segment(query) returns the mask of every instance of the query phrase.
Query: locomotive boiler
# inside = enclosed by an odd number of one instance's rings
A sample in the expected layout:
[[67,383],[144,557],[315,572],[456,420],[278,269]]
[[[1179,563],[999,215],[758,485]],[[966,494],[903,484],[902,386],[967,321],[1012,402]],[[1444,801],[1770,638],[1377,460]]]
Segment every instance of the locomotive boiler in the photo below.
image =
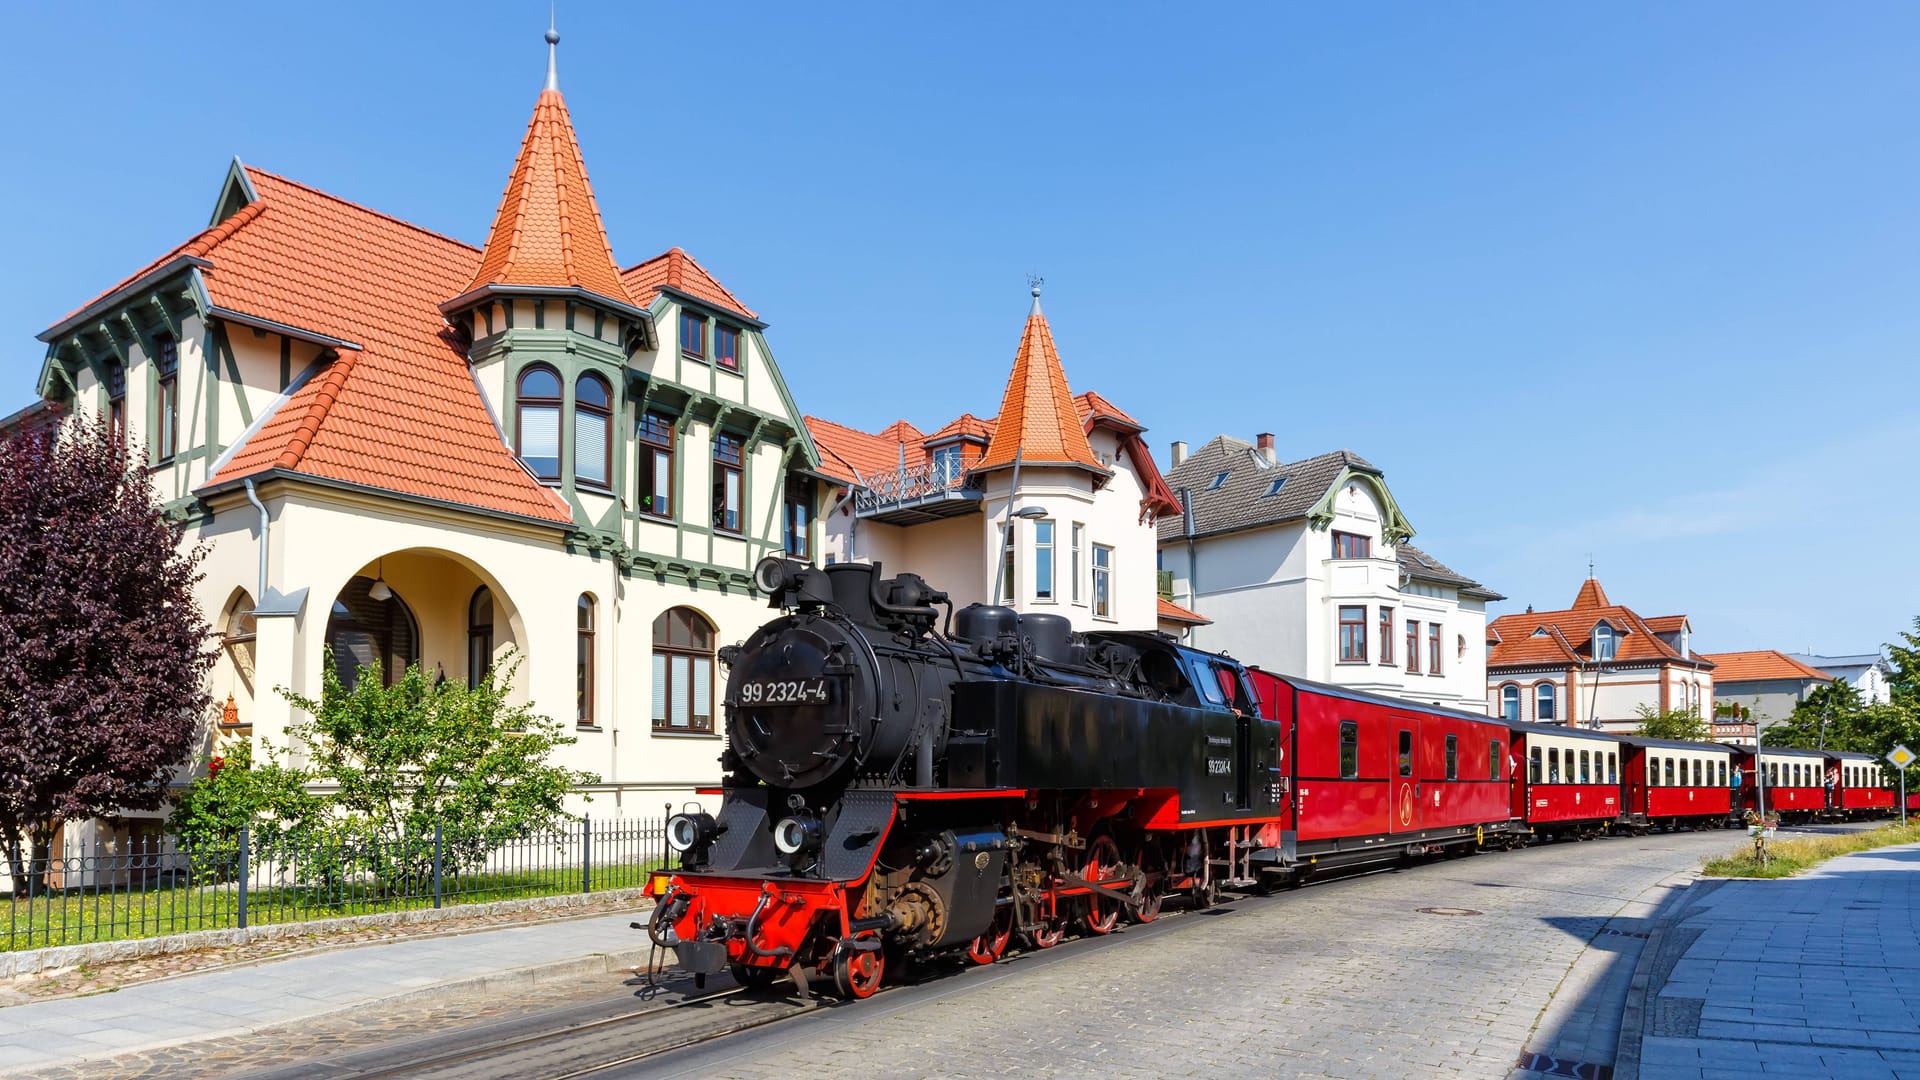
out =
[[1186,649],[1159,633],[1075,632],[1066,617],[977,604],[960,609],[914,573],[885,577],[877,563],[813,567],[776,556],[756,568],[756,584],[783,613],[719,656],[727,670],[722,798],[718,813],[683,812],[667,828],[680,862],[647,929],[696,974],[728,970],[745,985],[828,976],[845,995],[863,997],[876,990],[891,963],[952,953],[991,963],[1016,935],[1031,947],[1049,948],[1073,929],[1105,934],[1124,916],[1150,920],[1171,892],[1208,902],[1221,882],[1249,879],[1257,832],[1275,820],[1279,730],[1262,719],[1244,669],[1228,658]]

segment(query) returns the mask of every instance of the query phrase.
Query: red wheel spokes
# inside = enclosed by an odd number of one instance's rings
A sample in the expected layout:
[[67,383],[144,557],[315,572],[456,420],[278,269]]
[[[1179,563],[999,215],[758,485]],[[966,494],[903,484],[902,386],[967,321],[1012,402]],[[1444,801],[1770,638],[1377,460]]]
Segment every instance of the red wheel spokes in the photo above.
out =
[[[1086,861],[1081,871],[1081,877],[1090,883],[1101,884],[1121,863],[1118,848],[1110,835],[1102,835],[1093,841],[1088,849]],[[1094,891],[1087,898],[1087,911],[1083,921],[1088,931],[1095,934],[1109,934],[1118,924],[1122,908],[1121,903]]]

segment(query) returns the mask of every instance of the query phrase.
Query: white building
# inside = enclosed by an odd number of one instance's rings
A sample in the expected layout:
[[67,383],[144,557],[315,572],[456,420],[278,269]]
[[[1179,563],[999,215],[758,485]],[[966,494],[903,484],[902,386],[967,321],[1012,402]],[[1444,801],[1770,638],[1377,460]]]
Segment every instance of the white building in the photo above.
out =
[[212,678],[211,739],[283,740],[293,709],[278,686],[318,698],[327,647],[347,677],[393,677],[414,661],[453,680],[473,680],[512,650],[520,658],[513,693],[570,728],[578,743],[559,752],[563,765],[595,773],[593,813],[655,815],[718,778],[721,736],[716,646],[743,638],[770,615],[749,574],[759,558],[812,544],[815,454],[755,314],[679,248],[621,270],[613,258],[549,54],[549,73],[482,249],[235,161],[217,195],[209,227],[48,328],[40,395],[60,407],[110,416],[130,445],[144,448],[171,512],[188,524],[186,543],[210,545],[198,601],[226,646]]
[[1213,621],[1192,634],[1195,644],[1283,674],[1475,711],[1483,710],[1485,606],[1501,597],[1411,545],[1412,531],[1377,468],[1344,449],[1289,463],[1277,460],[1271,435],[1262,434],[1255,445],[1222,434],[1187,456],[1177,442],[1167,483],[1191,503],[1190,522],[1175,514],[1159,521],[1159,565],[1171,576],[1172,600]]
[[1165,628],[1176,633],[1201,620],[1158,597],[1153,569],[1156,519],[1175,510],[1173,499],[1142,440],[1143,426],[1095,392],[1072,395],[1037,290],[996,417],[984,419],[966,413],[928,435],[903,419],[874,434],[811,416],[806,418],[825,475],[837,482],[823,526],[823,561],[881,562],[888,573],[912,571],[952,597],[956,606],[993,601],[1019,610],[1063,614],[1077,630]]
[[[1487,627],[1487,704],[1493,714],[1539,722],[1628,731],[1640,724],[1639,710],[1696,712],[1703,717],[1714,716],[1714,663],[1691,650],[1691,624],[1685,614],[1643,618],[1631,609],[1611,602],[1596,579],[1586,579],[1569,609],[1501,615]],[[1717,737],[1737,738],[1741,730],[1736,718],[1714,732]]]
[[1887,704],[1891,699],[1891,688],[1887,680],[1891,674],[1891,667],[1886,658],[1878,653],[1843,655],[1787,654],[1792,660],[1824,672],[1849,684],[1859,693],[1863,704]]

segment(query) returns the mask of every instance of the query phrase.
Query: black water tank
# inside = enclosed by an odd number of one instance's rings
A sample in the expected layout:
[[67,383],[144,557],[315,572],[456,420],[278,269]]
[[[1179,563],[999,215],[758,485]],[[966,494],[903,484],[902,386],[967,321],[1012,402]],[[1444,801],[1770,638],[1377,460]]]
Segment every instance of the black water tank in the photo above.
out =
[[991,640],[1003,634],[1015,633],[1018,626],[1019,616],[1012,608],[975,603],[961,609],[954,615],[954,635],[961,640],[976,641]]
[[1073,631],[1070,619],[1062,615],[1046,613],[1028,613],[1020,616],[1020,633],[1032,642],[1035,655],[1042,660],[1058,664],[1072,664],[1073,660],[1070,644]]

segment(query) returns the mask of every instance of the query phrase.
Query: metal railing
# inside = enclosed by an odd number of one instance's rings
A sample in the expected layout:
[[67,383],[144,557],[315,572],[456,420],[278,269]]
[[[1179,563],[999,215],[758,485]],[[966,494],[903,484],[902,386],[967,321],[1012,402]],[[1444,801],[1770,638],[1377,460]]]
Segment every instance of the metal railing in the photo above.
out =
[[28,859],[25,877],[0,894],[0,951],[7,951],[415,909],[637,887],[668,860],[663,819],[580,818],[561,827],[492,840],[439,824],[430,833],[393,840],[330,836],[263,841],[245,827],[230,841],[187,846],[157,835],[90,846],[89,852]]
[[967,475],[964,465],[954,459],[937,457],[925,463],[867,477],[865,485],[856,495],[856,510],[862,512],[873,511],[943,493],[967,490],[981,490],[980,481]]

